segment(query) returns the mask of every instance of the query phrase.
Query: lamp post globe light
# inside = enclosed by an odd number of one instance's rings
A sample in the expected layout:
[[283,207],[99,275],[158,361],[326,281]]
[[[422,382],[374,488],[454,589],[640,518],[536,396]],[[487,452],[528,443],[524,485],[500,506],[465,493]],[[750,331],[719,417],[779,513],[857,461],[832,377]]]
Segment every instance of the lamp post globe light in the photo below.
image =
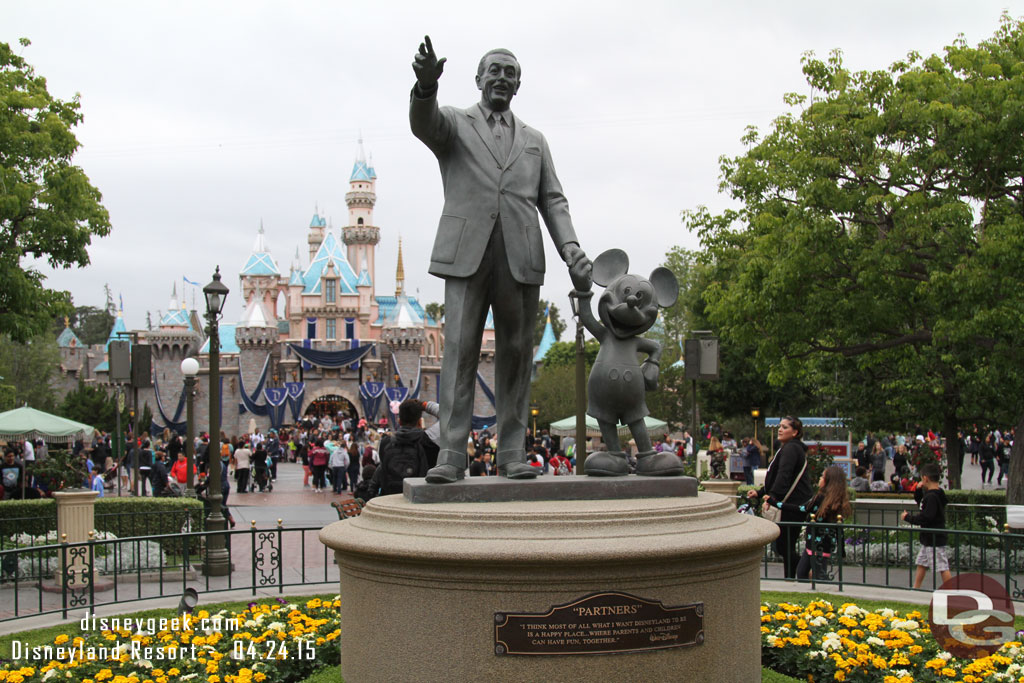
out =
[[[210,503],[206,526],[207,531],[225,531],[226,521],[222,513],[222,469],[220,459],[221,444],[220,439],[221,417],[220,413],[221,395],[219,368],[219,352],[220,346],[218,324],[229,289],[222,283],[218,265],[211,282],[202,289],[207,305],[209,352],[209,417],[210,421],[208,453],[209,471],[207,495]],[[206,576],[222,576],[230,574],[230,559],[223,534],[212,534],[207,538],[207,551],[203,569]]]
[[195,439],[194,416],[194,401],[196,378],[199,371],[199,363],[194,357],[184,358],[180,366],[184,379],[186,402],[186,463],[187,475],[185,496],[190,497],[195,497]]

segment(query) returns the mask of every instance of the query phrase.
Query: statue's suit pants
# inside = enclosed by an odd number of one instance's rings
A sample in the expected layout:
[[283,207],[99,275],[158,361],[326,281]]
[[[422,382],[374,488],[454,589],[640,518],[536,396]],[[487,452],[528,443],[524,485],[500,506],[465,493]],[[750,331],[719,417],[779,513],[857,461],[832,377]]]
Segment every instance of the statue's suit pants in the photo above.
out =
[[471,426],[482,336],[489,306],[493,308],[495,333],[494,390],[497,418],[498,451],[496,460],[498,465],[525,461],[524,445],[526,432],[534,332],[539,298],[539,285],[523,285],[515,280],[509,268],[499,216],[494,226],[481,263],[475,274],[467,278],[448,277],[445,281],[445,317],[444,352],[440,384],[440,451],[437,464],[452,464],[461,469],[467,466],[466,448]]

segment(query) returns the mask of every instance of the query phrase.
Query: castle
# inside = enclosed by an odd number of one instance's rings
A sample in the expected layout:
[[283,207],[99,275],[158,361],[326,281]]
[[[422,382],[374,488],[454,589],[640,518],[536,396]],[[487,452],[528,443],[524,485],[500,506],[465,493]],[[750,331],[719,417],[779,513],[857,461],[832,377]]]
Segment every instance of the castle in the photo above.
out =
[[[406,292],[400,239],[393,294],[377,293],[376,267],[381,230],[373,221],[377,176],[360,145],[345,197],[349,223],[336,232],[316,209],[307,230],[308,264],[302,267],[298,247],[287,274],[281,272],[267,245],[261,224],[251,253],[238,273],[240,285],[228,296],[242,296],[246,305],[240,321],[219,323],[222,430],[229,435],[248,432],[253,422],[263,430],[297,421],[305,415],[346,413],[375,422],[389,417],[387,402],[408,397],[436,400],[443,349],[443,320],[433,320],[417,299]],[[151,353],[153,386],[139,389],[139,408],[148,403],[153,413],[153,428],[185,429],[183,377],[179,366],[184,358],[194,355],[201,363],[194,405],[197,432],[205,429],[209,419],[209,348],[204,311],[187,310],[174,285],[169,307],[154,330],[127,330],[120,310],[106,345],[85,349],[69,327],[58,338],[61,356],[61,384],[68,391],[81,380],[114,388],[109,378],[109,345],[116,338],[147,345]],[[494,328],[489,315],[484,332],[474,414],[477,428],[493,422]],[[541,358],[554,338],[547,333],[537,353]]]

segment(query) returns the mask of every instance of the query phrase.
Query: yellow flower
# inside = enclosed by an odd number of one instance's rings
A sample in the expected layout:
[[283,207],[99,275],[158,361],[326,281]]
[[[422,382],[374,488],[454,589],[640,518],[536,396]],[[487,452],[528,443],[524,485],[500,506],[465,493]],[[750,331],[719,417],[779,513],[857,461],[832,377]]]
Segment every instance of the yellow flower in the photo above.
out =
[[60,634],[55,638],[54,643],[58,645],[64,644],[70,640],[69,636],[65,634]]

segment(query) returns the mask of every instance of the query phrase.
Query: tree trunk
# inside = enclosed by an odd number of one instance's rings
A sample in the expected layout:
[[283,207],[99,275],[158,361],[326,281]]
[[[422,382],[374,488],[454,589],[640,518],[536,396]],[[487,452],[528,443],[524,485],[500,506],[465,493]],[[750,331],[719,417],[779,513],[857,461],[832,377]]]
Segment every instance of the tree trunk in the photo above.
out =
[[1024,441],[1022,437],[1024,433],[1024,412],[1019,416],[1015,429],[1014,443],[1012,447],[1009,468],[1009,473],[1006,494],[1007,504],[1019,505],[1024,503]]
[[950,489],[961,489],[961,456],[962,444],[958,436],[956,414],[947,414],[944,419],[943,428],[943,433],[946,439],[947,473]]

